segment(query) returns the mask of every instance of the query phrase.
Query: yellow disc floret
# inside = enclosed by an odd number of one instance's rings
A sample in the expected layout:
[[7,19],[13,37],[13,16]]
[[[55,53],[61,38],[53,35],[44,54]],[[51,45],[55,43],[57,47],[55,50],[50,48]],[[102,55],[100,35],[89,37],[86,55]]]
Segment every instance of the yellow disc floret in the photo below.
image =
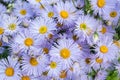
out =
[[52,18],[54,16],[54,12],[49,12],[48,15],[48,17]]
[[21,80],[30,80],[29,76],[22,76]]
[[0,28],[0,34],[1,36],[4,32],[4,30],[1,26]]
[[65,48],[64,47],[61,51],[60,49],[60,56],[65,59],[69,58],[71,54],[69,49]]
[[38,61],[36,60],[37,59],[32,57],[30,60],[30,64],[33,66],[37,66],[38,65]]
[[96,62],[100,64],[104,61],[103,60],[102,58],[96,58]]
[[41,26],[39,29],[39,33],[41,34],[45,34],[47,31],[48,30],[46,26]]
[[6,76],[9,76],[10,77],[14,75],[14,69],[11,67],[7,67],[9,68],[6,68],[5,72]]
[[20,12],[21,15],[26,15],[27,13],[28,12],[24,9],[20,10]]
[[12,23],[8,25],[8,29],[11,30],[15,30],[16,28],[16,24]]
[[114,18],[117,16],[117,12],[116,11],[112,11],[110,14],[111,17]]
[[104,54],[106,54],[108,51],[108,47],[104,45],[100,46],[100,52]]
[[50,65],[51,68],[54,69],[57,67],[57,63],[55,62],[51,62]]
[[67,11],[63,10],[60,12],[60,16],[64,19],[67,19],[69,17],[69,13]]
[[102,27],[102,30],[100,31],[103,35],[104,34],[108,31],[107,30],[105,27]]
[[81,23],[83,24],[80,24],[80,29],[82,30],[86,30],[87,29],[87,25],[85,23]]
[[105,6],[106,2],[105,0],[98,0],[97,3],[97,5],[99,8],[103,8]]
[[26,38],[24,42],[25,45],[29,47],[33,45],[34,42],[32,38]]

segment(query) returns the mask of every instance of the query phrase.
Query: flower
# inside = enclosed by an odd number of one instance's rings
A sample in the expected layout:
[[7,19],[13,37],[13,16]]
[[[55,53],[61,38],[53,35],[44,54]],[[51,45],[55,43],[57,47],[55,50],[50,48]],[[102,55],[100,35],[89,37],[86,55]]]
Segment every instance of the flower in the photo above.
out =
[[20,72],[20,68],[19,70],[20,66],[20,65],[18,61],[13,59],[12,57],[8,56],[7,59],[4,59],[0,60],[0,78],[3,80],[20,80],[20,76],[19,78]]

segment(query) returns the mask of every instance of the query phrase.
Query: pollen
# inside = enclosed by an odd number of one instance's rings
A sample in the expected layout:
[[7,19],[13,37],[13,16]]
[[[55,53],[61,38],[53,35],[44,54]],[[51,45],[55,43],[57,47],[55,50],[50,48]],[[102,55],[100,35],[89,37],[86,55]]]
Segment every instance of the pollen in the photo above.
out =
[[112,11],[110,14],[111,17],[114,18],[117,16],[117,12],[116,11]]
[[13,24],[8,25],[8,29],[11,30],[15,30],[16,28],[16,24],[12,23]]
[[67,11],[63,10],[60,12],[60,16],[64,19],[67,19],[69,17],[69,13]]
[[51,62],[50,65],[51,68],[54,69],[57,67],[57,63],[55,62]]
[[26,38],[24,42],[25,45],[29,47],[33,45],[34,42],[32,38]]
[[96,62],[100,64],[104,61],[103,60],[102,58],[96,58]]
[[5,72],[6,76],[9,76],[10,77],[14,75],[14,69],[11,67],[7,67],[9,68],[6,68]]
[[21,80],[30,80],[29,76],[22,76]]
[[47,31],[48,30],[46,26],[41,26],[39,30],[40,35],[41,34],[45,34]]
[[106,2],[105,0],[98,0],[97,3],[97,4],[99,8],[103,8],[105,6]]
[[44,53],[47,54],[49,53],[49,49],[47,48],[43,48]]
[[1,26],[0,28],[0,34],[1,36],[4,32],[4,30]]
[[85,23],[81,23],[83,24],[80,24],[80,29],[82,30],[86,30],[87,29],[87,25]]
[[49,12],[48,15],[48,17],[52,18],[54,16],[54,12]]
[[30,64],[33,66],[37,66],[38,65],[38,61],[36,60],[37,59],[32,57],[30,60]]
[[102,30],[100,31],[103,35],[104,34],[108,31],[107,30],[105,27],[102,27]]
[[58,77],[62,78],[66,78],[67,74],[67,73],[64,69],[60,74],[60,76]]
[[101,53],[106,54],[108,51],[108,47],[104,45],[103,45],[101,46],[100,47],[100,52],[103,52]]
[[60,49],[60,56],[65,59],[69,58],[71,54],[69,49],[65,48],[64,47],[61,51]]
[[20,12],[21,15],[26,15],[27,13],[28,12],[24,9],[20,10]]

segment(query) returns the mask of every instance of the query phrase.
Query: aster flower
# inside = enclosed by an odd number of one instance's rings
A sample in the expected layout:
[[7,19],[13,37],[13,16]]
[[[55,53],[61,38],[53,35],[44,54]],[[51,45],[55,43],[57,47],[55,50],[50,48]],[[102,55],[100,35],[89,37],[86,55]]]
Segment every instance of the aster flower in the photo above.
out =
[[[116,58],[114,57],[116,57],[118,52],[118,48],[113,44],[113,40],[108,37],[102,37],[98,43],[97,42],[97,47],[96,48],[97,54],[99,57],[104,59],[106,61],[104,62],[109,61],[110,61],[114,59]],[[112,57],[111,58],[111,56],[112,56]]]
[[44,57],[47,55],[42,55],[38,57],[26,55],[26,54],[22,56],[22,61],[21,65],[22,67],[22,71],[28,75],[33,75],[35,77],[39,77],[42,73],[43,72],[45,67],[46,67],[46,65],[47,61],[46,63],[47,57]]
[[4,59],[0,60],[0,78],[3,80],[15,80],[13,79],[18,80],[20,80],[19,76],[20,74],[20,68],[19,70],[20,66],[20,65],[18,61],[13,59],[12,57],[7,57],[7,59]]
[[69,26],[73,25],[75,20],[76,20],[77,14],[76,9],[72,3],[71,1],[69,2],[67,1],[66,0],[64,4],[61,0],[58,4],[57,2],[57,6],[56,4],[55,8],[57,12],[58,17],[57,15],[58,19],[58,22],[62,24],[64,24],[68,26]]
[[48,19],[43,17],[40,17],[36,18],[32,23],[31,21],[30,30],[33,34],[35,34],[39,37],[47,37],[50,33],[51,35],[52,31],[56,30],[55,25],[56,27],[56,23],[51,19]]
[[7,15],[4,15],[3,18],[4,22],[1,23],[4,25],[2,25],[4,28],[4,32],[5,30],[4,34],[9,35],[14,35],[19,32],[20,26],[21,21],[16,17],[12,15],[11,16]]
[[72,66],[73,62],[78,61],[79,57],[81,53],[80,48],[79,50],[78,46],[73,40],[69,39],[61,39],[58,41],[58,45],[55,45],[56,47],[53,46],[50,51],[50,53],[49,53],[51,57],[56,58],[61,61],[60,62],[63,66],[64,64],[63,70],[66,69],[68,69]]
[[21,2],[17,1],[15,4],[14,9],[12,14],[17,16],[22,19],[25,18],[29,18],[33,16],[32,8],[31,8],[30,4],[29,4],[25,2]]
[[116,2],[117,1],[109,0],[91,0],[91,4],[93,11],[94,9],[94,14],[98,14],[97,13],[101,16],[102,16],[107,12],[108,12],[112,9],[114,9]]
[[80,16],[78,20],[76,22],[76,28],[74,32],[80,39],[79,38],[80,41],[89,40],[89,36],[93,35],[94,31],[95,32],[97,28],[96,26],[98,26],[98,24],[97,20],[96,20],[92,17],[88,15],[84,16],[86,15],[81,15],[83,16]]

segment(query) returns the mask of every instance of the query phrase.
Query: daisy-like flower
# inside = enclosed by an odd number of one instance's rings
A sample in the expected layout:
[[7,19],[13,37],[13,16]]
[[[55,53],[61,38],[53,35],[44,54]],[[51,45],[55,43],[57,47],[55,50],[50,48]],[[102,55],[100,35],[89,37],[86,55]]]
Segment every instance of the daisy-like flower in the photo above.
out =
[[31,56],[25,54],[25,55],[22,56],[22,65],[21,63],[23,73],[26,73],[28,75],[33,75],[35,77],[39,77],[42,73],[44,70],[46,66],[47,61],[48,57],[47,59],[46,55],[40,55],[39,57]]
[[35,46],[37,42],[36,43],[37,39],[35,36],[36,35],[34,35],[27,30],[23,30],[25,31],[19,32],[19,33],[15,38],[13,42],[14,43],[18,44],[20,49],[21,49],[21,53],[23,51],[27,52],[25,51],[29,50],[34,50],[35,48]]
[[30,4],[26,3],[27,2],[23,2],[19,1],[21,2],[17,1],[15,4],[14,9],[12,14],[13,14],[19,17],[20,18],[29,18],[33,16],[32,8],[31,8]]
[[97,29],[98,37],[109,36],[109,38],[113,38],[113,37],[115,33],[115,31],[112,26],[110,26],[100,25]]
[[74,61],[78,61],[79,57],[81,54],[81,52],[79,48],[78,47],[77,42],[76,44],[73,40],[69,39],[61,39],[58,41],[58,45],[55,45],[56,47],[53,46],[50,51],[50,53],[49,53],[51,57],[56,58],[61,61],[59,62],[63,65],[65,66],[63,68],[62,66],[63,70],[65,69],[69,69],[72,65]]
[[111,66],[109,61],[105,61],[105,59],[103,58],[98,57],[100,56],[95,55],[93,59],[91,61],[91,65],[90,63],[91,67],[93,67],[94,70],[102,69],[106,69]]
[[48,37],[49,34],[52,34],[52,31],[56,30],[55,25],[56,27],[56,23],[51,19],[48,19],[43,17],[40,17],[36,18],[33,22],[32,21],[30,26],[29,29],[30,27],[30,32],[34,33],[35,34],[39,37]]
[[49,66],[45,69],[48,70],[48,74],[46,74],[50,77],[54,78],[59,77],[62,66],[59,61],[60,60],[54,59],[55,60],[51,60],[49,63]]
[[[105,62],[108,61],[110,61],[116,58],[118,51],[118,49],[114,43],[113,45],[113,40],[108,37],[104,36],[104,38],[103,36],[97,44],[96,51],[97,51],[97,55],[101,58],[103,58]],[[112,57],[111,58],[111,56],[112,56]]]
[[115,0],[91,0],[91,4],[93,11],[94,9],[94,14],[98,14],[97,13],[101,16],[104,16],[102,15],[108,12],[115,7],[115,5],[117,1],[118,0],[113,1]]
[[47,3],[51,5],[53,5],[59,2],[61,0],[46,0]]
[[119,11],[120,13],[119,7],[114,8],[116,9],[111,9],[109,12],[105,13],[103,18],[106,20],[111,21],[109,22],[113,23],[113,25],[116,25],[118,22],[120,16]]
[[19,26],[21,22],[17,17],[10,15],[12,16],[6,15],[4,15],[2,23],[4,25],[1,25],[5,28],[3,30],[4,34],[9,35],[14,35],[19,32],[20,26]]
[[17,60],[15,60],[11,57],[6,58],[8,59],[4,59],[0,60],[0,76],[1,80],[20,80],[19,76],[20,74],[20,68],[19,70],[20,66],[20,65]]
[[47,6],[46,5],[45,10],[42,11],[41,14],[43,17],[50,18],[55,18],[57,16],[55,8],[52,6]]
[[84,16],[86,15],[81,15],[83,16],[80,16],[76,23],[76,28],[74,32],[80,39],[80,40],[84,41],[85,40],[90,40],[88,39],[89,37],[89,36],[93,35],[94,31],[95,32],[98,25],[98,23],[95,19],[88,15]]
[[56,4],[55,8],[57,12],[58,18],[58,22],[62,24],[64,24],[68,26],[69,26],[73,25],[75,20],[76,20],[77,15],[78,17],[78,12],[77,14],[76,9],[71,1],[67,2],[69,1],[65,1],[65,2],[64,4],[61,0],[58,4],[57,2],[57,6]]

